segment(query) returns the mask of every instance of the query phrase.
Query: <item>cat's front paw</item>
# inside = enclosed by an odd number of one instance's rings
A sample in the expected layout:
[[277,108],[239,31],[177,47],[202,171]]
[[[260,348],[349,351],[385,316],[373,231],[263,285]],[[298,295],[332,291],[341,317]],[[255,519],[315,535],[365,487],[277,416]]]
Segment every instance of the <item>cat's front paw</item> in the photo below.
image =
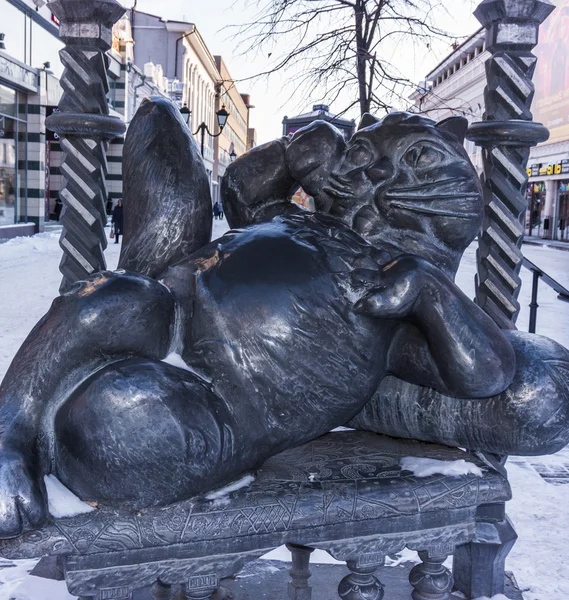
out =
[[14,538],[27,531],[40,528],[45,522],[48,515],[47,498],[43,481],[34,479],[24,459],[20,454],[10,451],[0,451],[0,539]]
[[408,318],[414,316],[415,305],[425,285],[431,278],[434,267],[424,260],[413,255],[402,255],[379,270],[376,275],[377,279],[364,295],[354,304],[354,310],[358,313],[377,318]]

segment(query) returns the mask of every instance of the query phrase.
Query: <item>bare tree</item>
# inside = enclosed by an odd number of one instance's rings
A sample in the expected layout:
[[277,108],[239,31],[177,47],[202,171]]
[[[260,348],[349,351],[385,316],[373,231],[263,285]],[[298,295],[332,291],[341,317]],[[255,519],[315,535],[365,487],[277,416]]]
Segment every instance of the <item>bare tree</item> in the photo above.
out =
[[409,50],[414,48],[426,54],[435,40],[445,39],[447,44],[454,38],[436,24],[445,9],[438,0],[257,0],[258,15],[254,21],[240,26],[236,35],[246,54],[253,51],[262,52],[272,58],[270,66],[256,77],[283,71],[294,73],[295,86],[303,89],[305,98],[316,94],[331,103],[341,98],[345,105],[343,113],[358,104],[360,113],[386,111],[405,98],[403,94],[413,84],[405,73],[405,65],[400,65],[412,55]]

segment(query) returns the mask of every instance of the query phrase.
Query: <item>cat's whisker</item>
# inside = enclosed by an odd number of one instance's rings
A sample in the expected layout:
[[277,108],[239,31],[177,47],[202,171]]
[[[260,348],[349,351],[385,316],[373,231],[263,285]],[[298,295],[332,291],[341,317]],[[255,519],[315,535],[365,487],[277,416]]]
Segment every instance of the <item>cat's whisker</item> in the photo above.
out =
[[390,202],[390,207],[417,213],[440,216],[446,216],[465,219],[475,219],[479,217],[479,212],[461,212],[455,207],[448,210],[424,206],[419,204],[407,204],[403,202],[395,201]]
[[337,188],[333,185],[327,185],[322,188],[324,192],[336,197],[341,198],[349,199],[353,198],[353,193],[342,190]]
[[479,192],[452,193],[447,194],[443,193],[439,193],[431,195],[423,195],[419,196],[415,195],[410,195],[406,193],[395,193],[391,192],[385,195],[386,199],[406,200],[414,202],[423,202],[428,201],[433,202],[441,200],[479,199]]
[[421,193],[425,189],[436,187],[438,189],[447,185],[457,186],[462,183],[466,183],[470,188],[472,185],[471,179],[465,178],[449,178],[430,182],[422,182],[416,185],[404,186],[398,186],[395,188],[391,188],[401,193],[412,192],[415,194]]

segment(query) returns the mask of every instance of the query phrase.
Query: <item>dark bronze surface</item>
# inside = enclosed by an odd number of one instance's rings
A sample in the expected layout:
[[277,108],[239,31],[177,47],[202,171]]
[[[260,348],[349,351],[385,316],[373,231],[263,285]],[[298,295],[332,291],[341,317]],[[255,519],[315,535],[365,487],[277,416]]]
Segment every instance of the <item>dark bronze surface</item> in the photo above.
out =
[[[419,116],[395,113],[379,121],[370,116],[348,144],[331,125],[317,122],[287,138],[262,146],[236,160],[228,169],[222,188],[225,211],[235,229],[210,244],[211,210],[204,167],[175,107],[163,99],[145,101],[131,126],[125,148],[125,243],[119,267],[138,271],[103,272],[78,285],[56,301],[19,350],[1,386],[0,538],[38,527],[47,518],[43,474],[51,472],[82,498],[126,510],[167,505],[198,495],[259,466],[275,454],[307,442],[352,419],[358,427],[437,442],[467,445],[472,450],[540,452],[567,442],[566,389],[562,381],[565,352],[551,343],[542,353],[535,352],[539,338],[512,344],[491,318],[462,293],[452,280],[461,256],[480,226],[483,206],[477,175],[462,147],[466,121],[457,117],[438,124]],[[317,214],[306,213],[290,203],[291,181],[301,185],[316,198]],[[161,361],[171,352],[179,354],[186,368]],[[407,386],[404,393],[388,391],[395,385]],[[547,388],[547,400],[536,398]],[[516,418],[509,407],[519,407]]]

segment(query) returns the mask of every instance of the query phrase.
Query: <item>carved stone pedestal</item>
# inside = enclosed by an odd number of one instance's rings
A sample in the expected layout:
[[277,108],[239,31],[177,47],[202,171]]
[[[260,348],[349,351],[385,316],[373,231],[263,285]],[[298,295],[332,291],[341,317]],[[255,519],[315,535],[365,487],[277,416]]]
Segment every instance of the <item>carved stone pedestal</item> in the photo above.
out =
[[311,587],[307,584],[311,574],[309,566],[310,556],[314,549],[287,543],[287,547],[291,553],[292,559],[292,567],[290,571],[291,579],[288,592],[290,600],[311,600]]
[[495,505],[484,505],[479,508],[476,535],[472,542],[457,547],[454,556],[454,566],[455,588],[470,598],[491,597],[504,592],[504,574],[505,560],[518,537],[510,521],[506,516],[504,503]]
[[[453,578],[441,563],[458,545],[460,570],[456,580],[460,590],[477,589],[468,579],[496,581],[503,576],[503,560],[513,541],[485,534],[485,525],[496,516],[483,507],[502,505],[511,495],[505,475],[482,461],[475,455],[447,447],[397,439],[364,432],[346,431],[332,433],[267,460],[250,486],[232,492],[224,504],[201,498],[140,512],[116,511],[106,508],[72,518],[53,520],[43,529],[14,540],[0,540],[0,556],[12,559],[56,555],[70,592],[84,600],[132,600],[134,590],[151,586],[154,600],[170,600],[170,587],[176,591],[176,600],[210,600],[221,579],[236,575],[245,565],[284,543],[292,552],[291,580],[288,588],[290,600],[311,600],[309,559],[312,549],[319,548],[346,563],[350,572],[339,584],[338,593],[341,600],[381,600],[385,592],[376,574],[386,556],[408,548],[421,551],[422,564],[412,569],[413,600],[448,600]],[[464,459],[484,469],[482,477],[470,474],[453,477],[438,475],[419,478],[401,469],[400,460],[407,455],[451,461]],[[274,598],[281,598],[287,592],[275,590]],[[498,518],[494,518],[494,531],[499,530]]]
[[339,585],[338,590],[339,597],[343,600],[382,600],[384,593],[384,589],[382,583],[372,574],[377,570],[380,565],[359,565],[357,561],[348,561],[347,565],[351,572],[349,575],[343,578]]
[[165,585],[158,581],[151,587],[151,595],[154,600],[170,600],[172,595],[172,589],[170,585]]
[[418,552],[422,562],[413,568],[409,576],[409,580],[414,589],[412,593],[413,600],[450,600],[450,592],[453,586],[453,578],[451,573],[443,564],[448,556],[427,551]]

